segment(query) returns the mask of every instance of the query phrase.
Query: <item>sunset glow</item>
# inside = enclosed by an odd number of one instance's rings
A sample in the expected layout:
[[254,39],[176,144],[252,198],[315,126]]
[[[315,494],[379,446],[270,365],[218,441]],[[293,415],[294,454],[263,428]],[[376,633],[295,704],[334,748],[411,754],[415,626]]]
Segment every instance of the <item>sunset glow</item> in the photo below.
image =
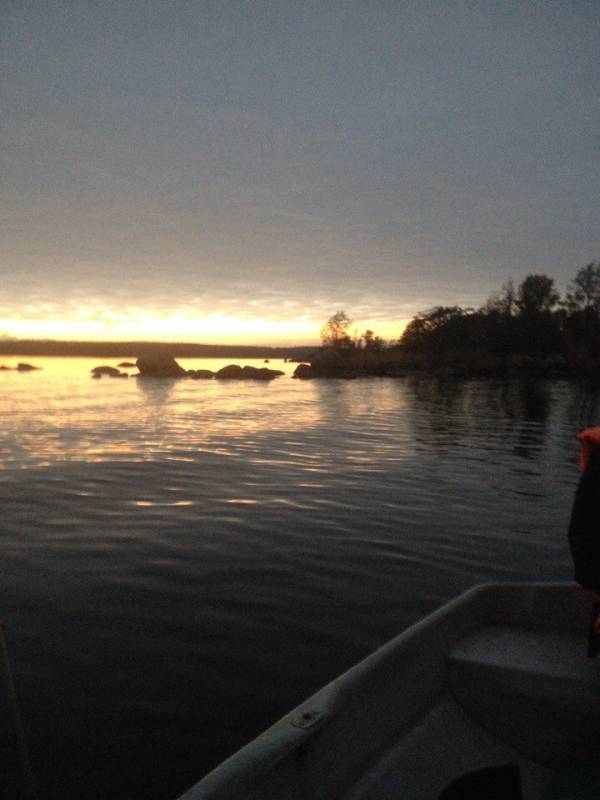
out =
[[3,151],[4,217],[1,250],[0,336],[78,340],[144,339],[232,344],[314,344],[326,319],[342,308],[352,320],[351,336],[369,329],[387,341],[396,340],[413,315],[437,305],[478,308],[509,279],[517,285],[529,274],[548,273],[562,292],[577,268],[598,256],[597,184],[597,3],[554,4],[550,15],[543,4],[299,3],[95,3],[89,13],[74,14],[71,4],[6,4],[0,35],[5,53]]
[[[283,319],[271,318],[264,316],[247,316],[222,313],[193,313],[188,309],[160,313],[157,309],[130,308],[117,310],[91,306],[81,306],[68,312],[43,306],[37,309],[29,308],[29,315],[0,318],[0,335],[22,339],[53,339],[69,341],[143,341],[188,342],[215,344],[315,344],[319,342],[320,328],[328,317],[318,319],[307,316],[293,316]],[[384,339],[393,340],[398,338],[406,324],[406,320],[362,320],[354,320],[353,329],[357,336],[369,328]]]

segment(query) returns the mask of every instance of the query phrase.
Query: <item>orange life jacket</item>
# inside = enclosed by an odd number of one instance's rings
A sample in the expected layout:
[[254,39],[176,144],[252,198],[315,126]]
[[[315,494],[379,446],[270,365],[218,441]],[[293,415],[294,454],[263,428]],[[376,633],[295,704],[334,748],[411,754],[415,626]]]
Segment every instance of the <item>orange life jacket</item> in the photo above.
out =
[[588,466],[592,449],[595,445],[600,447],[600,427],[591,427],[585,429],[578,434],[577,437],[581,444],[580,461],[580,468],[582,472],[585,472]]

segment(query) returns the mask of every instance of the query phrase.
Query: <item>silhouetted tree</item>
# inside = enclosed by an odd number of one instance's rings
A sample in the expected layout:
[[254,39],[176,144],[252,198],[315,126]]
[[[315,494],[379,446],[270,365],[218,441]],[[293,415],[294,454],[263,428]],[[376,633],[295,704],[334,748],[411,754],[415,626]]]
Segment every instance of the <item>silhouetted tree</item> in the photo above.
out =
[[331,347],[340,350],[348,350],[354,348],[354,344],[348,330],[353,321],[347,315],[345,311],[341,310],[333,315],[321,328],[321,339],[323,347]]
[[551,311],[557,304],[560,298],[559,294],[554,290],[554,280],[543,274],[530,274],[523,281],[518,288],[516,304],[520,314],[526,317],[533,317]]
[[507,318],[511,318],[516,314],[517,308],[517,297],[512,278],[503,285],[500,291],[492,294],[483,308],[481,313],[490,314],[495,314]]
[[526,356],[539,363],[534,368],[548,369],[555,375],[571,365],[592,373],[600,360],[600,263],[591,262],[578,271],[573,281],[569,284],[566,299],[562,301],[552,278],[543,274],[528,274],[516,290],[511,279],[478,310],[464,309],[458,306],[437,306],[414,316],[406,328],[396,347],[388,348],[388,354],[400,353],[413,354],[407,363],[421,364],[434,367],[438,364],[460,371],[479,370],[480,374],[491,374],[490,370],[516,367],[526,369],[532,362],[521,357]]
[[429,310],[416,315],[407,326],[400,340],[403,346],[410,349],[423,349],[446,337],[440,336],[441,331],[448,331],[449,323],[463,316],[466,312],[458,306],[447,307],[437,306]]
[[489,297],[486,303],[479,311],[483,318],[484,322],[482,333],[483,338],[482,347],[490,353],[506,355],[518,353],[521,345],[520,325],[516,318],[518,310],[517,295],[512,279],[508,280],[500,290]]
[[385,345],[384,341],[380,337],[375,335],[373,331],[367,329],[361,338],[362,343],[365,350],[371,352],[380,352],[384,349]]
[[568,286],[564,304],[565,312],[565,319],[564,323],[567,346],[571,348],[574,353],[585,353],[593,355],[600,351],[600,263],[591,262],[578,271],[574,279]]
[[598,313],[600,310],[600,262],[597,264],[591,262],[579,270],[574,279],[567,288],[566,305],[569,310],[574,311],[578,310],[591,311]]
[[520,285],[517,292],[517,304],[519,315],[515,330],[519,342],[518,349],[522,352],[537,358],[545,358],[560,349],[561,327],[559,316],[553,316],[552,312],[560,300],[560,296],[554,287],[554,279],[542,274],[529,274]]

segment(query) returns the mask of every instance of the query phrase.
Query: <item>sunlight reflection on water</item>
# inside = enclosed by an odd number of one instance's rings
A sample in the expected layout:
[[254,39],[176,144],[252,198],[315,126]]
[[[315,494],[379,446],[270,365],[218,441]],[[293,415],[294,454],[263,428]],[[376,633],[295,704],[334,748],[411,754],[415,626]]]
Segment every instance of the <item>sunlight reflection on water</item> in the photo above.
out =
[[[272,362],[271,367],[284,370],[287,374],[266,385],[262,382],[162,380],[131,378],[127,381],[104,378],[92,381],[88,373],[100,360],[81,358],[38,358],[32,360],[42,371],[29,373],[3,372],[0,377],[3,383],[0,399],[0,415],[6,422],[0,448],[0,466],[21,468],[47,466],[57,462],[74,461],[96,462],[117,460],[134,461],[162,458],[191,462],[202,451],[235,457],[243,450],[252,451],[258,449],[252,437],[265,432],[303,432],[328,424],[333,420],[354,418],[358,424],[363,416],[401,414],[404,397],[387,381],[364,382],[360,392],[348,392],[346,385],[289,380],[296,365]],[[303,449],[303,440],[285,440],[286,453],[279,461],[284,466],[292,457],[319,461],[320,453],[294,452],[294,448]],[[182,365],[187,368],[216,370],[230,362],[219,359],[182,360]],[[371,456],[358,450],[352,457],[367,462]],[[394,437],[393,447],[397,458],[398,438]],[[242,362],[261,367],[260,360]]]
[[[478,581],[570,578],[565,532],[577,468],[576,429],[594,420],[581,420],[583,389],[562,382],[445,381],[423,378],[299,382],[285,375],[270,384],[190,381],[91,380],[89,372],[98,359],[31,359],[45,369],[29,374],[1,372],[0,501],[2,505],[3,590],[0,614],[9,624],[11,654],[36,768],[50,796],[70,800],[86,796],[91,774],[99,797],[161,799],[172,797],[311,692],[435,606]],[[182,362],[184,366],[219,367],[209,362]]]

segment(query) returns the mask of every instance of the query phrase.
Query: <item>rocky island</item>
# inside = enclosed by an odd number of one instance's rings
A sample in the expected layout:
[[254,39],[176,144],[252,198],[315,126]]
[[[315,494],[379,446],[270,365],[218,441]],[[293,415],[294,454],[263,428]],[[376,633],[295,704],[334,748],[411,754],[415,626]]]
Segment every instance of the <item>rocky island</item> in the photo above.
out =
[[14,371],[23,372],[38,371],[42,368],[31,365],[30,363],[19,362],[16,367],[9,367],[5,365],[0,366],[0,371]]
[[118,369],[114,367],[110,366],[99,366],[91,369],[91,374],[92,378],[98,379],[104,376],[115,378],[126,378],[128,377],[127,373],[123,373]]
[[206,369],[192,370],[187,370],[180,366],[174,358],[166,352],[157,350],[145,353],[137,359],[136,364],[139,371],[139,377],[166,378],[189,378],[195,380],[205,379],[230,380],[250,380],[269,381],[285,373],[280,370],[269,369],[265,367],[261,368],[250,366],[229,365],[215,372]]

